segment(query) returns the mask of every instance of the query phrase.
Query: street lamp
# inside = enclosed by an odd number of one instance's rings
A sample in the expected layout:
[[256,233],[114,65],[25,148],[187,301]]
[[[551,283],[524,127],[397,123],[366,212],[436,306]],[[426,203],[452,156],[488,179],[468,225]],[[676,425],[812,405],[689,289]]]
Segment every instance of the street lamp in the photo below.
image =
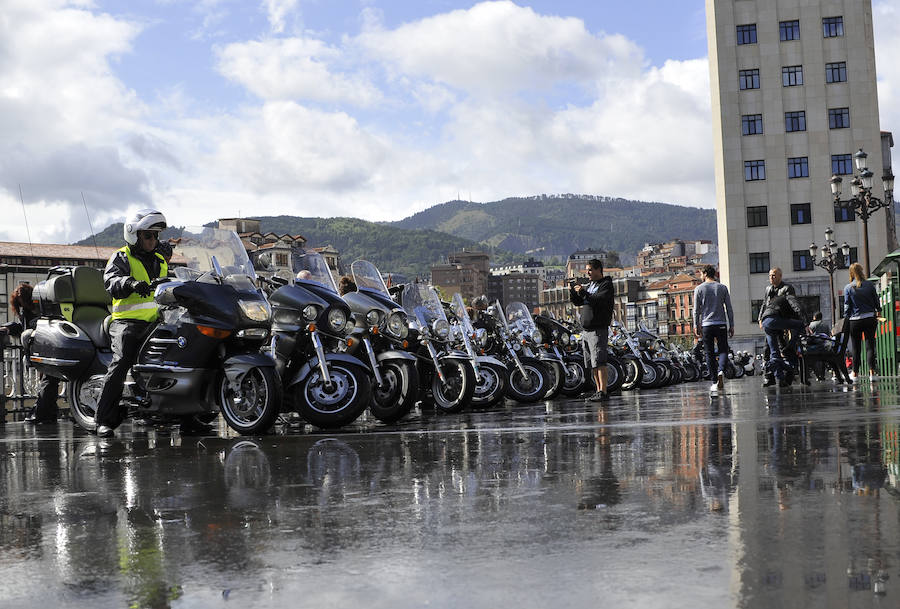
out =
[[882,177],[884,192],[884,200],[880,199],[872,194],[873,178],[874,174],[867,167],[867,154],[860,148],[854,157],[857,174],[850,180],[851,190],[851,197],[845,200],[841,200],[842,188],[842,178],[837,175],[833,175],[830,181],[835,208],[848,208],[863,221],[863,239],[865,270],[867,277],[870,272],[868,229],[867,225],[869,217],[880,208],[891,208],[893,204],[893,187],[894,177],[889,168]]
[[850,246],[845,242],[841,244],[839,250],[836,243],[832,239],[834,232],[829,226],[825,231],[825,241],[821,250],[821,260],[816,260],[816,255],[819,248],[815,243],[811,243],[809,247],[809,251],[812,263],[816,266],[823,268],[829,274],[831,303],[831,323],[834,324],[836,320],[835,295],[833,275],[836,269],[843,267],[849,256],[850,252]]

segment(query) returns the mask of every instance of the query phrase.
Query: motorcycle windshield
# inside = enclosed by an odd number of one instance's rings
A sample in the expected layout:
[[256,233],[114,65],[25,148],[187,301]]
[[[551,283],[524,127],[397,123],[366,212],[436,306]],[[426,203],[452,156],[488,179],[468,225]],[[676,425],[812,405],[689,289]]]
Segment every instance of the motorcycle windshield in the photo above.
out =
[[327,264],[321,254],[317,252],[295,249],[291,255],[291,270],[296,281],[304,281],[317,283],[337,293],[338,291],[334,278]]
[[447,320],[444,310],[437,293],[432,286],[422,283],[409,283],[404,288],[401,299],[403,308],[411,318],[418,320],[420,324],[429,326],[436,320]]
[[488,313],[498,321],[508,333],[509,330],[509,326],[507,322],[506,316],[500,303],[499,300],[495,300],[494,304],[487,308]]
[[357,260],[351,264],[351,273],[358,289],[366,289],[379,292],[390,298],[389,292],[378,269],[370,262],[363,260]]
[[256,280],[256,273],[245,248],[237,234],[233,231],[209,227],[185,227],[180,240],[177,244],[177,253],[187,261],[184,267],[175,267],[176,277],[183,280],[192,280],[207,272],[221,273],[224,278],[243,276]]
[[455,293],[451,302],[450,309],[457,318],[463,330],[470,336],[474,333],[474,329],[460,293]]
[[525,304],[520,302],[512,302],[507,306],[506,313],[506,318],[510,326],[517,327],[529,336],[537,328],[532,317]]

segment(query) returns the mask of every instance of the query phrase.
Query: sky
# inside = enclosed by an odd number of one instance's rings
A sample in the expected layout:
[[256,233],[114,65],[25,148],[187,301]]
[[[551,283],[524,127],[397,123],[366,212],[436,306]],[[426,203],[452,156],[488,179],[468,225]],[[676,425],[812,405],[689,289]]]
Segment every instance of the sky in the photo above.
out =
[[[532,0],[468,2],[451,0],[0,0],[0,240],[65,243],[78,240],[144,207],[161,209],[173,225],[201,224],[222,217],[278,215],[351,216],[374,221],[397,220],[439,203],[458,198],[481,202],[546,193],[592,194],[710,208],[715,206],[705,0]],[[900,4],[900,0],[873,0],[882,130],[900,129]]]

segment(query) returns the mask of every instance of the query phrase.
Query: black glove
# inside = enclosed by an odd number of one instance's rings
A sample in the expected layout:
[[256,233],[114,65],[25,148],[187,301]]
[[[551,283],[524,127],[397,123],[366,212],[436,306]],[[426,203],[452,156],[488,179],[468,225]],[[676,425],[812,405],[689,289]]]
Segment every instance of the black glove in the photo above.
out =
[[143,297],[146,297],[150,295],[152,291],[151,287],[148,283],[144,281],[140,281],[134,278],[130,278],[128,283],[132,290],[134,292],[138,294]]

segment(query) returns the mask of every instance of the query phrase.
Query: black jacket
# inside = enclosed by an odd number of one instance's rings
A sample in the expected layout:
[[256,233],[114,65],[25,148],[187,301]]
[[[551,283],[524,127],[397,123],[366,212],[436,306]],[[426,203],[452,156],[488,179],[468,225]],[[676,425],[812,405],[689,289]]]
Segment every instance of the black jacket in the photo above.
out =
[[[114,298],[127,298],[134,291],[127,281],[132,278],[130,264],[125,252],[117,251],[110,259],[104,271],[104,284],[107,291]],[[136,246],[128,246],[132,255],[142,263],[151,279],[159,276],[161,263],[156,255],[157,251],[164,256],[171,253],[171,246],[161,244],[153,252],[147,253]]]
[[777,317],[797,319],[805,322],[802,310],[797,300],[794,288],[790,284],[782,283],[778,286],[769,285],[766,290],[764,298],[763,305],[760,310],[759,321],[769,317]]
[[612,278],[605,276],[595,283],[597,288],[592,294],[588,294],[589,283],[580,294],[575,291],[574,286],[570,288],[570,301],[577,306],[581,306],[580,315],[580,324],[586,330],[596,330],[609,327],[612,318],[614,289]]

